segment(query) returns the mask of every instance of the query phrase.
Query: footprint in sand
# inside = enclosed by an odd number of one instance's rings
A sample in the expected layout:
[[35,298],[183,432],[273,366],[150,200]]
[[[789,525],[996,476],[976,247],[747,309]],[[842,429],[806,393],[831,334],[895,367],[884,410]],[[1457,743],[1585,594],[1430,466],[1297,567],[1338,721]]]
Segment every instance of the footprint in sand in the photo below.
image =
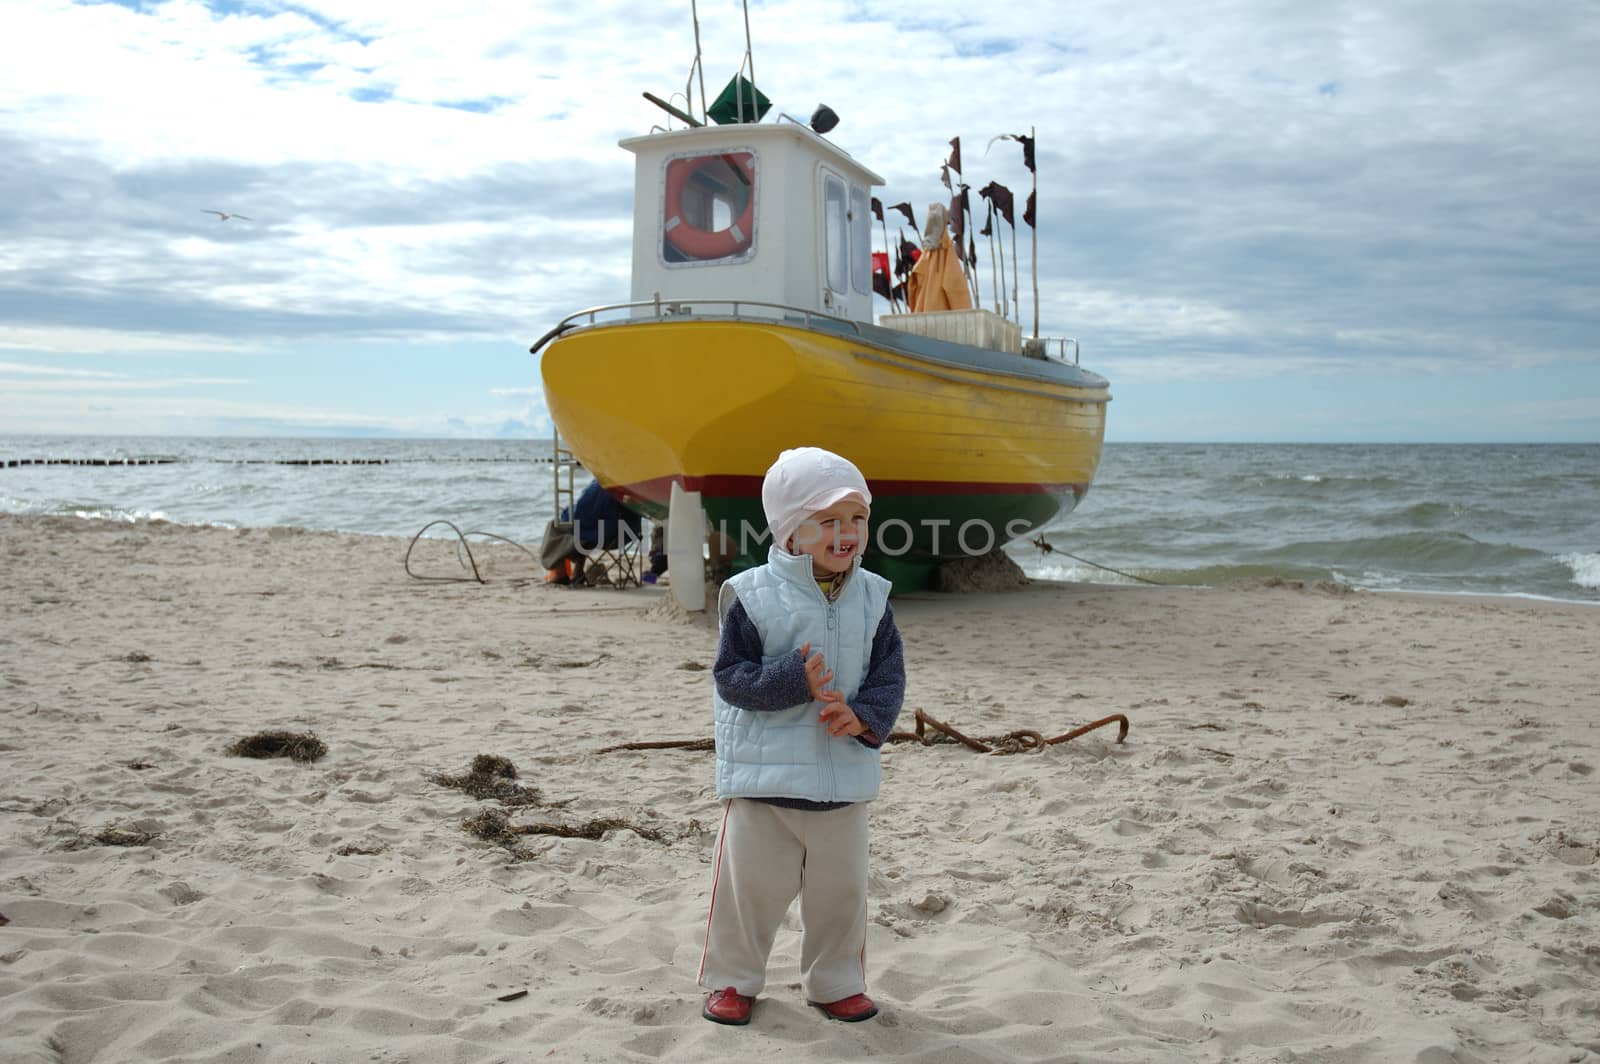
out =
[[1486,920],[1493,919],[1497,914],[1494,906],[1488,903],[1480,893],[1453,882],[1447,882],[1438,889],[1437,896],[1446,908],[1465,911],[1477,918]]
[[1282,926],[1294,928],[1306,928],[1331,923],[1345,922],[1353,919],[1354,915],[1328,910],[1288,910],[1276,909],[1260,903],[1246,901],[1238,904],[1233,915],[1237,921],[1260,929],[1275,926]]

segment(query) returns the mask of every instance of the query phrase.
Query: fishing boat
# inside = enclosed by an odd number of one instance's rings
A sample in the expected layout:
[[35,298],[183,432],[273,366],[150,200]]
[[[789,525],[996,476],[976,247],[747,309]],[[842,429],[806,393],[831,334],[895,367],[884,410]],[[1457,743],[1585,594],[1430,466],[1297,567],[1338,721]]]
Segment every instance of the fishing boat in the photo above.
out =
[[768,543],[760,501],[762,475],[783,448],[818,445],[846,455],[861,468],[873,493],[872,536],[863,564],[891,578],[897,592],[926,586],[941,562],[992,552],[1076,507],[1090,487],[1100,458],[1109,393],[1106,379],[1080,366],[1076,341],[1023,337],[1019,323],[986,308],[898,313],[873,320],[871,191],[884,180],[827,137],[830,118],[764,117],[764,100],[742,69],[716,103],[697,113],[645,94],[679,121],[619,142],[635,159],[631,289],[627,301],[583,309],[561,320],[531,348],[539,356],[546,400],[561,442],[621,503],[662,520],[676,497],[701,506],[712,548],[732,572],[765,560]]

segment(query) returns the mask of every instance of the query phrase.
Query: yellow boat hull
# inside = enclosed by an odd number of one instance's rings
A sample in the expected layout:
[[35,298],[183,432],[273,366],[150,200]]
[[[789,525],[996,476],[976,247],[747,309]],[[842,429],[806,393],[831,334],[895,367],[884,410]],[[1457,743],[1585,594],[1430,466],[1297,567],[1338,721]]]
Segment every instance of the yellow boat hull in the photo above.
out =
[[865,335],[778,321],[654,319],[573,329],[545,347],[541,364],[547,402],[561,437],[587,469],[620,500],[655,516],[664,512],[673,481],[701,494],[713,528],[729,536],[748,561],[765,556],[759,496],[761,476],[782,449],[804,445],[822,446],[847,456],[861,468],[873,490],[873,554],[933,559],[979,554],[1033,530],[1078,503],[1092,482],[1101,454],[1108,397],[1104,379],[1073,369],[1081,384],[1049,379],[1046,364],[1010,355],[1021,374],[919,354],[883,339],[889,331],[875,328]]

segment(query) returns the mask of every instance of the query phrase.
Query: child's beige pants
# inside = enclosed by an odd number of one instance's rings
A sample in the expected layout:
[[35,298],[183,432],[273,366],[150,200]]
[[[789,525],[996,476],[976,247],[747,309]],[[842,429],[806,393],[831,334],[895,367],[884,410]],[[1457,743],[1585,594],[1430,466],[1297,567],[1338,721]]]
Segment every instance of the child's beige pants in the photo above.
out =
[[698,983],[714,990],[732,986],[741,995],[756,996],[765,985],[767,961],[777,929],[798,892],[803,933],[801,956],[802,987],[808,1001],[828,1003],[865,992],[866,895],[868,844],[866,802],[824,812],[788,809],[746,799],[728,800],[715,860],[712,901]]

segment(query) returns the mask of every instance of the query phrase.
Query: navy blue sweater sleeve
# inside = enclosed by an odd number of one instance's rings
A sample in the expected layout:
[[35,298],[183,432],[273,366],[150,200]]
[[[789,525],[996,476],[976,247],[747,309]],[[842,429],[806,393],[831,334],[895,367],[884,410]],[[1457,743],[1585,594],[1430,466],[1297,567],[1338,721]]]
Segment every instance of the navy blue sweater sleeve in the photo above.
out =
[[894,620],[892,608],[885,604],[885,611],[875,634],[868,669],[852,706],[857,716],[869,729],[876,742],[864,735],[859,738],[864,744],[875,747],[880,746],[893,730],[903,702],[906,683],[902,640]]
[[797,650],[768,664],[763,664],[763,647],[759,631],[737,598],[722,622],[717,656],[713,668],[714,683],[718,694],[729,704],[741,709],[753,711],[774,711],[791,708],[812,701],[804,670],[804,663]]

